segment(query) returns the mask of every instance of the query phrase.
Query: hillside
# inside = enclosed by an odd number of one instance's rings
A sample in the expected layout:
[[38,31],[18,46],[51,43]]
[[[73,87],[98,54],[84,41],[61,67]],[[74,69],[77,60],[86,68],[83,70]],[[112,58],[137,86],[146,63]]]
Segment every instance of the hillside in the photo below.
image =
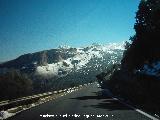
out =
[[56,49],[47,50],[34,53],[31,53],[23,55],[13,60],[0,64],[0,71],[1,75],[5,74],[9,71],[11,71],[15,69],[26,75],[32,80],[33,86],[33,92],[42,92],[52,90],[56,90],[69,87],[87,83],[92,82],[96,80],[95,76],[103,71],[107,70],[107,67],[111,65],[116,63],[120,63],[124,49],[122,44],[112,44],[102,45],[94,44],[87,47],[78,48],[66,47],[60,47]]

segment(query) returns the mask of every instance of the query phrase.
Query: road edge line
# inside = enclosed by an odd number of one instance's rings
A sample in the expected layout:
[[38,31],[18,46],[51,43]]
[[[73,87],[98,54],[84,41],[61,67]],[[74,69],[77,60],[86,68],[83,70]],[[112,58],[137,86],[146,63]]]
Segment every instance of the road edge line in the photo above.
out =
[[109,89],[103,89],[108,91],[110,95],[109,95],[112,99],[117,100],[122,104],[130,108],[143,115],[153,120],[160,120],[160,119],[153,116],[143,111],[132,106],[128,104],[122,100],[119,99],[115,97],[113,97],[113,95],[110,91]]
[[117,100],[124,105],[130,108],[131,108],[137,112],[151,119],[155,120],[159,120],[159,119],[143,111],[132,106],[117,98],[113,97],[111,97],[115,100]]

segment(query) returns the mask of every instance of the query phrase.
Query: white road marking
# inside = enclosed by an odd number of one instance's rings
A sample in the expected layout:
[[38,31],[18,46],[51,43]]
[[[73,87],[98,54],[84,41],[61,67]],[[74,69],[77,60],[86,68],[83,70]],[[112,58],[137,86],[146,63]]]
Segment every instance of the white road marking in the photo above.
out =
[[[132,109],[141,114],[142,114],[147,117],[153,120],[159,120],[159,119],[143,111],[132,106],[128,104],[121,100],[120,100],[117,98],[110,96],[113,98],[111,99],[117,100],[124,105]],[[97,84],[97,86],[98,86],[98,85]],[[108,90],[107,89],[107,91],[108,91]]]
[[159,119],[153,116],[152,116],[145,112],[130,105],[118,99],[117,99],[119,102],[125,105],[130,108],[131,108],[137,112],[138,112],[149,118],[153,120],[159,120]]

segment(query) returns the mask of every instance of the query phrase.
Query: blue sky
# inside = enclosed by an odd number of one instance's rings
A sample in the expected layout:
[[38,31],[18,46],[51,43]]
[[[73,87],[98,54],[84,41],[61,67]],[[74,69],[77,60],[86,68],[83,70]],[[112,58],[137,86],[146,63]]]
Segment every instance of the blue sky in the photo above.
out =
[[138,5],[140,0],[0,0],[0,61],[4,61],[12,59],[17,57],[22,54],[44,50],[54,48],[56,48],[60,45],[66,44],[75,47],[82,46],[86,46],[93,43],[98,43],[103,44],[115,42],[121,42],[129,39],[129,37],[135,33],[133,28],[135,21],[135,12],[137,11]]

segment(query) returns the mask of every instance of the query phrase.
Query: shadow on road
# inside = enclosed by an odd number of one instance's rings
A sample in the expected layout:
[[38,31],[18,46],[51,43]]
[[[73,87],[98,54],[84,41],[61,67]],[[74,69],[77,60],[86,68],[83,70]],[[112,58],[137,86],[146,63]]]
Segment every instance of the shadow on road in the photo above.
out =
[[99,91],[97,92],[91,92],[95,94],[91,96],[85,96],[73,98],[69,98],[71,99],[80,100],[90,100],[89,104],[90,103],[92,103],[92,100],[100,100],[96,103],[98,104],[83,106],[84,107],[91,107],[97,109],[97,108],[101,109],[105,109],[109,111],[116,110],[132,110],[132,109],[126,106],[125,106],[118,101],[119,100],[114,99],[108,95],[107,97],[107,94],[103,94],[103,91]]
[[83,97],[70,98],[71,99],[83,100],[96,99],[107,99],[107,97],[103,96],[81,96]]
[[126,106],[125,106],[122,104],[117,100],[109,99],[108,99],[104,100],[104,101],[99,103],[95,105],[85,106],[87,107],[91,107],[96,108],[105,109],[109,111],[116,110],[132,110],[132,109]]
[[80,97],[70,98],[71,99],[83,100],[96,99],[103,99],[112,98],[108,96],[103,94],[103,91],[100,91],[96,92],[91,92],[95,94],[94,95],[88,96],[84,96]]

